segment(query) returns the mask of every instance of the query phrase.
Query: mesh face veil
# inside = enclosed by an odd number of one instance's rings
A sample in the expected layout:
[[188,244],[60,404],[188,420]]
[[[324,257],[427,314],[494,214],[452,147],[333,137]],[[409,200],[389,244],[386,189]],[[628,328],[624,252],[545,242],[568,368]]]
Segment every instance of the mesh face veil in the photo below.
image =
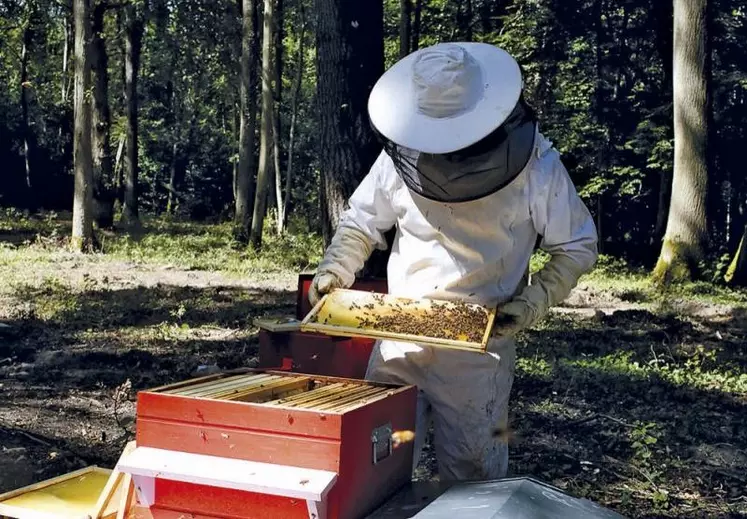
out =
[[528,162],[534,145],[536,130],[536,118],[532,109],[521,98],[511,113],[501,126],[486,137],[469,147],[448,154],[435,154],[423,153],[396,144],[379,133],[385,151],[391,158],[398,173],[410,190],[430,200],[446,203],[454,203],[472,201],[491,195],[507,185],[520,174]]

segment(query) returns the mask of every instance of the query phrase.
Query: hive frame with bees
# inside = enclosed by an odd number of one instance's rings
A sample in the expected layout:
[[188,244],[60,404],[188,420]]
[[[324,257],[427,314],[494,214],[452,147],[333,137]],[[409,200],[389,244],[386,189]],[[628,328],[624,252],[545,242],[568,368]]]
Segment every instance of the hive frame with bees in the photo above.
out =
[[347,289],[336,289],[323,297],[301,322],[301,331],[319,333],[335,336],[362,337],[391,340],[484,353],[487,349],[496,314],[496,309],[472,303],[426,299],[410,299],[384,294]]

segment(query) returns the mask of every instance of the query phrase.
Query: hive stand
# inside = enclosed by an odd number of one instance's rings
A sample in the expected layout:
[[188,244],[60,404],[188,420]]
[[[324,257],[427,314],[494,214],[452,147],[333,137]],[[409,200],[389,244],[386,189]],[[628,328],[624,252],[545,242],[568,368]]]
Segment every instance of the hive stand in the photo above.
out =
[[326,506],[327,495],[336,481],[338,475],[334,472],[301,468],[276,464],[260,463],[248,461],[144,447],[139,447],[117,464],[117,469],[132,476],[141,506],[150,507],[156,504],[156,477],[189,484],[235,490],[302,500],[306,502],[309,519],[327,519]]

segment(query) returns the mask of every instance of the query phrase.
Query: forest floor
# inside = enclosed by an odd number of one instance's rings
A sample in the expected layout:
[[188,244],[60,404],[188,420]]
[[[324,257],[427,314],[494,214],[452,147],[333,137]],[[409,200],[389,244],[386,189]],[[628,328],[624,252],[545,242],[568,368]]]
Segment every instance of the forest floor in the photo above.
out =
[[[266,314],[294,314],[297,273],[311,269],[318,256],[307,253],[319,243],[309,236],[270,241],[262,258],[231,246],[227,227],[151,223],[138,235],[104,234],[104,254],[74,255],[61,246],[68,231],[64,222],[51,218],[41,221],[5,216],[0,225],[0,493],[92,464],[111,467],[134,431],[136,391],[191,377],[207,365],[226,369],[257,365],[258,338],[251,319]],[[697,283],[663,295],[655,292],[644,275],[605,259],[542,324],[521,336],[510,418],[516,435],[511,448],[511,473],[537,477],[579,497],[586,497],[630,517],[722,518],[747,516],[747,293]],[[432,477],[434,464],[432,449],[427,447],[418,477]]]

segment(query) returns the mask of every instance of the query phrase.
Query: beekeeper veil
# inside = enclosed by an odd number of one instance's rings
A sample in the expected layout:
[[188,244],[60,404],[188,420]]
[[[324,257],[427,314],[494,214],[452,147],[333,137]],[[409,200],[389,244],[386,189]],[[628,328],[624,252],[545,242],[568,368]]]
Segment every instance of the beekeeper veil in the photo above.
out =
[[466,202],[493,194],[508,184],[524,169],[531,155],[536,135],[536,117],[522,97],[522,77],[518,64],[508,53],[494,46],[480,43],[445,43],[426,48],[409,55],[390,68],[376,84],[369,99],[369,116],[399,174],[410,190],[426,198],[447,203]]

